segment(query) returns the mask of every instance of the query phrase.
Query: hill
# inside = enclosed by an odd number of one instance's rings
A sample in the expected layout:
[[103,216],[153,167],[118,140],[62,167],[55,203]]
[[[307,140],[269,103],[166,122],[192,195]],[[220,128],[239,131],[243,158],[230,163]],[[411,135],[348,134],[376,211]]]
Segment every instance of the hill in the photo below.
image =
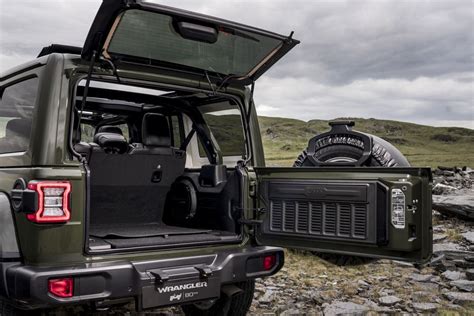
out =
[[[474,166],[474,130],[454,127],[433,127],[404,122],[373,119],[348,118],[356,122],[354,129],[376,135],[392,143],[404,154],[413,166],[429,166],[434,168],[440,165],[455,166]],[[308,140],[317,134],[330,130],[327,120],[313,120],[306,122],[301,120],[273,117],[259,117],[260,127],[265,150],[266,161],[268,166],[291,166],[299,153],[306,148]]]

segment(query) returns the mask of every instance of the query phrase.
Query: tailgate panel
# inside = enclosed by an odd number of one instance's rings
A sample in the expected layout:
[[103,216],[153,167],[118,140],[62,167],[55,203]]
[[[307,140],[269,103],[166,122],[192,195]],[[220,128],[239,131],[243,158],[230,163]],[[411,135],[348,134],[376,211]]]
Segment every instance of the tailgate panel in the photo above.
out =
[[377,208],[376,190],[378,185],[374,182],[361,184],[322,183],[317,181],[308,181],[301,183],[294,181],[283,181],[279,182],[268,182],[269,219],[268,234],[295,234],[315,238],[355,240],[373,244],[377,243],[377,232],[375,228],[378,212],[383,213],[388,212],[384,204]]

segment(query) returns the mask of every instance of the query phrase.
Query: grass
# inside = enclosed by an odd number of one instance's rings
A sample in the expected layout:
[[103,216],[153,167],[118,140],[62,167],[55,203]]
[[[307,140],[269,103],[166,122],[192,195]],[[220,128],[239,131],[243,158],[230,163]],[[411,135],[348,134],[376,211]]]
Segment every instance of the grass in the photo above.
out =
[[[407,158],[413,166],[428,166],[434,168],[438,166],[474,166],[474,130],[454,127],[433,127],[404,122],[386,120],[349,118],[356,122],[354,129],[381,137],[396,146]],[[299,153],[307,147],[308,140],[318,134],[329,130],[328,121],[320,120],[311,120],[307,122],[301,120],[271,117],[258,117],[268,166],[291,166]]]

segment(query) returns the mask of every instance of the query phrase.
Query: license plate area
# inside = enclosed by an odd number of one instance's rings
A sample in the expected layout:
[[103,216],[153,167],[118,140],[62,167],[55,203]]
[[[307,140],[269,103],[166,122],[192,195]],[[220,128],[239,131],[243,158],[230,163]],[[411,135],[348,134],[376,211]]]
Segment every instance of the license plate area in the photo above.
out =
[[189,268],[183,274],[183,270],[173,271],[154,271],[149,274],[154,275],[155,283],[142,287],[141,307],[145,309],[173,305],[218,298],[220,294],[220,282],[218,278],[212,275],[204,277],[196,268]]

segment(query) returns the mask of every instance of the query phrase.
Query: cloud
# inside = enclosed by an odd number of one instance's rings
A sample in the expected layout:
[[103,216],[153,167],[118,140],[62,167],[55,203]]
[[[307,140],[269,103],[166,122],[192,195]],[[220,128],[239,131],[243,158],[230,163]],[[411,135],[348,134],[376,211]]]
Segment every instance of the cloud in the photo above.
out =
[[262,115],[292,117],[306,120],[315,118],[324,119],[332,119],[338,117],[371,117],[407,121],[439,126],[447,124],[474,128],[474,112],[472,104],[473,92],[472,82],[460,82],[452,78],[435,78],[421,77],[413,80],[403,79],[364,79],[354,81],[348,84],[335,86],[320,83],[308,78],[274,78],[268,77],[261,80],[257,85],[255,99],[258,105],[262,99],[265,105],[257,108],[258,113]]
[[[217,16],[285,34],[295,31],[295,37],[302,42],[258,81],[256,91],[257,111],[262,114],[284,116],[305,119],[347,116],[384,118],[436,125],[453,125],[474,128],[474,15],[472,0],[435,1],[381,0],[352,1],[346,0],[327,1],[287,0],[232,0],[228,1],[158,0],[159,3]],[[101,1],[67,0],[18,0],[11,2],[0,0],[0,71],[35,57],[42,47],[55,42],[81,46]]]

